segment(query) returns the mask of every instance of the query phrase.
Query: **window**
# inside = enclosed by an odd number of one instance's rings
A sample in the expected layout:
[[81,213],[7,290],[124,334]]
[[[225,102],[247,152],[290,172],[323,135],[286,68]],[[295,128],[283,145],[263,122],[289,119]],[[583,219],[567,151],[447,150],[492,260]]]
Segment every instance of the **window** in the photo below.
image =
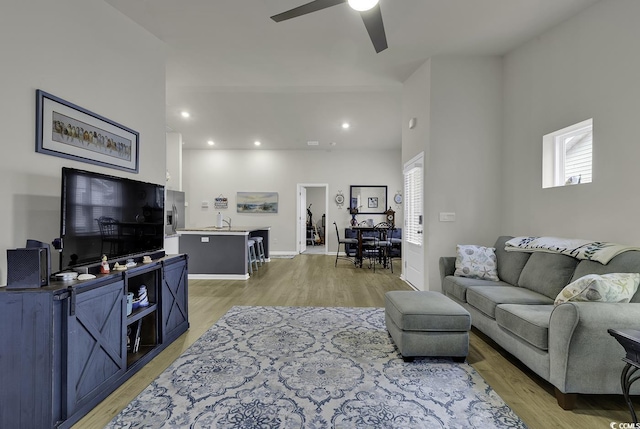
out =
[[423,227],[422,223],[422,168],[418,166],[413,167],[404,172],[405,202],[405,225],[406,223],[405,233],[406,241],[415,245],[422,246],[423,235],[422,231]]
[[592,157],[593,135],[593,119],[587,120],[546,135],[543,138],[543,188],[580,184],[592,182]]

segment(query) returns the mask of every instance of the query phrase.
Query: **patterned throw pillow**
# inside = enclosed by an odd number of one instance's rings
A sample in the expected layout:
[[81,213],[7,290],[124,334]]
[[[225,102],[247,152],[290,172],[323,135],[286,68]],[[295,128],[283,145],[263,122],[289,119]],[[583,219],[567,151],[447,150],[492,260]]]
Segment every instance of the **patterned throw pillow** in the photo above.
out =
[[457,254],[455,264],[455,269],[454,276],[474,278],[486,280],[499,281],[497,273],[497,259],[495,253],[495,248],[471,245],[456,245]]
[[557,296],[554,303],[556,305],[570,301],[595,302],[619,302],[624,303],[629,302],[638,288],[640,281],[640,273],[612,273],[602,275],[592,274],[586,275],[576,280],[565,287]]

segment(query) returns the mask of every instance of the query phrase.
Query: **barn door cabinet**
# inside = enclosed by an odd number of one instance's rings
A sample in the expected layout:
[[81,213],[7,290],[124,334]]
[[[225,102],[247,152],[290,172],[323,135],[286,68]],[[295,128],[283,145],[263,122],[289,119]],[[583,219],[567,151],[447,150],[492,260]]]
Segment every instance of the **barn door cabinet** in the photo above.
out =
[[[187,294],[187,255],[169,256],[125,271],[100,276],[90,281],[54,282],[49,286],[37,289],[11,290],[0,289],[0,428],[67,428],[71,426],[188,329]],[[126,294],[131,291],[136,295],[144,284],[150,304],[127,315]]]
[[178,337],[188,329],[188,279],[187,258],[185,254],[162,262],[163,266],[163,271],[161,313],[161,334],[163,343],[171,343]]

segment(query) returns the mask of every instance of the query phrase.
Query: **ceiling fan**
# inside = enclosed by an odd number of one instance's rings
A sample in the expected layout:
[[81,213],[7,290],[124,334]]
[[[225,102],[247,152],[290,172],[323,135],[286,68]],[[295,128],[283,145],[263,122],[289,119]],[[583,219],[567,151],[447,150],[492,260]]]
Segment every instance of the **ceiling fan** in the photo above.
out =
[[308,3],[276,15],[271,17],[275,22],[279,22],[321,10],[333,6],[344,3],[348,3],[353,9],[359,11],[371,40],[376,51],[378,53],[388,48],[380,7],[377,0],[315,0]]

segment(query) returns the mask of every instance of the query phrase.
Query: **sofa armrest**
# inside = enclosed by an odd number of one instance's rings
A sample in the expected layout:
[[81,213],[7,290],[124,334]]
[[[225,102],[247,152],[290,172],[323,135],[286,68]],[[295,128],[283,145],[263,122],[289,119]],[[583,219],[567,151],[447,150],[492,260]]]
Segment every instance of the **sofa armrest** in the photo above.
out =
[[605,303],[569,302],[557,306],[550,316],[549,335],[550,382],[563,393],[621,393],[620,375],[625,363],[621,360],[625,355],[624,348],[606,330],[611,329],[627,329],[638,325],[640,318],[640,303]]
[[441,281],[441,286],[444,282],[444,279],[446,276],[453,275],[455,271],[455,263],[456,257],[439,257],[439,266]]

